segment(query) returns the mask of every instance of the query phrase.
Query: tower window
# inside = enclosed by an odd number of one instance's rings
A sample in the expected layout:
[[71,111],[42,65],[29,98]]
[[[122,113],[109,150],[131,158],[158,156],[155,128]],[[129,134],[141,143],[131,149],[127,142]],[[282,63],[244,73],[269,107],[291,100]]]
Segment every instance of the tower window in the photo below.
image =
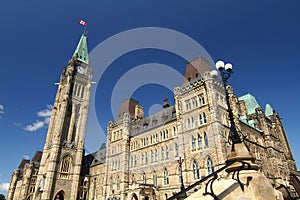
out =
[[70,174],[71,162],[71,158],[70,156],[67,156],[63,157],[63,158],[61,162],[60,171],[60,177],[63,178],[68,178],[69,172]]

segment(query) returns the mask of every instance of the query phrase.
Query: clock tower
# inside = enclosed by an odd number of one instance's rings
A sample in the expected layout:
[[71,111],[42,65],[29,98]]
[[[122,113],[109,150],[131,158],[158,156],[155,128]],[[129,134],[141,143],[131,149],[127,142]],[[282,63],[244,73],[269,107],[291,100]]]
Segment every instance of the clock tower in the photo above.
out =
[[62,71],[58,88],[54,104],[47,134],[35,189],[34,200],[41,200],[63,199],[76,200],[78,195],[78,190],[81,179],[80,174],[84,150],[84,143],[88,113],[92,75],[92,69],[89,62],[87,44],[87,34],[83,33],[72,57],[68,64]]

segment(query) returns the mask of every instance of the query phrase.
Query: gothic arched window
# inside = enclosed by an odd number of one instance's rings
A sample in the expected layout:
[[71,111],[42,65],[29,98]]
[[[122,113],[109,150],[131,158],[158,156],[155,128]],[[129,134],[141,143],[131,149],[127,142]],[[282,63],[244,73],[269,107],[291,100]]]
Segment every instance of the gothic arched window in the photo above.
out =
[[206,113],[203,113],[203,122],[206,123],[207,123]]
[[143,166],[144,162],[144,154],[142,152],[141,159],[141,163]]
[[200,113],[199,115],[199,125],[202,125],[203,123],[202,115]]
[[209,174],[210,174],[214,172],[214,164],[210,157],[208,157],[207,162],[208,175]]
[[178,157],[179,153],[179,147],[177,143],[175,143],[175,157]]
[[204,134],[204,141],[206,148],[208,145],[208,137],[205,131]]
[[194,136],[192,136],[192,150],[196,150],[196,141]]
[[200,134],[198,134],[198,147],[201,148],[202,148],[202,136],[201,138]]
[[117,190],[120,191],[120,177],[117,177]]
[[147,174],[143,173],[142,178],[143,183],[146,184],[146,175]]
[[195,127],[195,122],[193,117],[191,117],[191,126],[192,128]]
[[194,159],[193,166],[193,174],[194,180],[201,178],[200,177],[199,168],[197,163]]
[[157,176],[155,170],[153,173],[153,185],[156,186],[157,186]]
[[113,179],[114,178],[110,177],[110,189],[112,192],[113,188]]
[[63,157],[63,160],[62,158],[60,169],[62,179],[63,178],[68,178],[68,174],[69,174],[71,170],[72,160],[71,156],[67,155],[68,156]]
[[151,163],[155,162],[154,161],[154,153],[151,149]]
[[164,184],[167,185],[169,184],[169,175],[167,170],[165,167],[164,172]]
[[169,159],[169,149],[167,145],[166,148],[166,159]]

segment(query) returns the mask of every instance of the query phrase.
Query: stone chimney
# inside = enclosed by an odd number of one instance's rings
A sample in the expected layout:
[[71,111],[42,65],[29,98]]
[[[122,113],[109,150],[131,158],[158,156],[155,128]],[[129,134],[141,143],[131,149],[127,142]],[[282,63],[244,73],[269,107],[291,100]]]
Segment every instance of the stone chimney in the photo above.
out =
[[169,107],[168,98],[165,98],[163,102],[163,108],[168,108]]

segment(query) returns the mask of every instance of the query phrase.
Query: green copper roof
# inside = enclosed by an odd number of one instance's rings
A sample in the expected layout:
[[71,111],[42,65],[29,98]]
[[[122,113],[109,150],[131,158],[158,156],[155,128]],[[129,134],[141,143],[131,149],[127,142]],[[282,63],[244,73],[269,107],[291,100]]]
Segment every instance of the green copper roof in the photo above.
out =
[[248,115],[255,113],[255,109],[260,107],[260,106],[257,102],[255,98],[255,97],[250,94],[246,94],[246,95],[239,97],[239,100],[243,100],[245,103]]
[[270,104],[266,104],[265,113],[266,117],[267,116],[273,115],[273,109]]
[[73,55],[73,58],[77,53],[78,57],[77,55],[77,60],[87,64],[89,64],[88,52],[87,43],[87,38],[86,34],[82,34],[82,35],[75,51]]

